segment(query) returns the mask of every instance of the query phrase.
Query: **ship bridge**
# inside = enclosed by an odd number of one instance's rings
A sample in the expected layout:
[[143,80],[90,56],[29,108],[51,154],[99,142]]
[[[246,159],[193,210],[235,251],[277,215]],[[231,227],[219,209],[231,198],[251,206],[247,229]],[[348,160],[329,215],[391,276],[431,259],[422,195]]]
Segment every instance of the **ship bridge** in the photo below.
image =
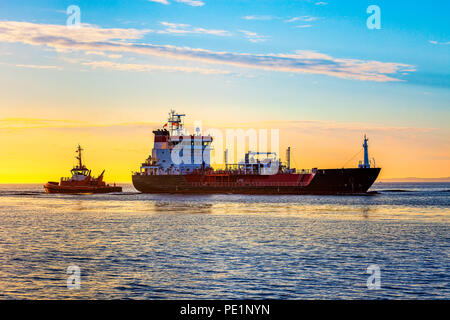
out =
[[189,174],[200,170],[204,171],[210,169],[210,156],[211,144],[214,139],[210,136],[203,136],[199,131],[194,134],[189,134],[184,128],[183,114],[179,114],[172,110],[169,114],[168,122],[160,129],[153,131],[154,135],[154,144],[151,156],[142,165],[140,169],[140,173],[149,175],[172,174]]

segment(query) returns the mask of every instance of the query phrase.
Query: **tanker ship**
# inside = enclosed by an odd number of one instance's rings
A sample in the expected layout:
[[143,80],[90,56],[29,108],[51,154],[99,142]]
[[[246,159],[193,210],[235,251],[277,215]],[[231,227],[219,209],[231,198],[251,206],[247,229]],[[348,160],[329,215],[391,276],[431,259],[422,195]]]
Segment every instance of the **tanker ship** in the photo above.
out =
[[133,173],[132,180],[134,187],[142,193],[214,194],[327,194],[331,195],[348,194],[365,194],[378,177],[381,169],[375,167],[374,162],[369,161],[368,148],[368,139],[364,136],[363,148],[364,152],[364,161],[360,161],[358,167],[350,168],[297,170],[290,167],[290,147],[286,153],[286,163],[281,163],[276,153],[270,152],[258,152],[250,151],[245,154],[245,158],[237,164],[227,164],[227,151],[225,151],[225,168],[220,170],[213,169],[210,164],[210,152],[213,139],[210,135],[204,136],[198,131],[194,134],[189,134],[184,130],[183,118],[185,114],[178,114],[172,110],[169,114],[168,122],[160,129],[153,131],[154,137],[154,144],[152,153],[141,166],[138,172]]

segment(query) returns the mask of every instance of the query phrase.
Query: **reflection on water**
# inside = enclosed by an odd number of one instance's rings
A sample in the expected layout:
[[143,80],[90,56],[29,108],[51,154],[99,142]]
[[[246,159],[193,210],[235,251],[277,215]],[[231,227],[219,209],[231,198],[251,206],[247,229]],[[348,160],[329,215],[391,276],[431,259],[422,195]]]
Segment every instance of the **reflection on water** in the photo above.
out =
[[[375,185],[380,194],[372,196],[255,196],[229,195],[188,196],[172,195],[145,195],[137,193],[128,185],[125,194],[97,195],[48,195],[41,193],[41,186],[0,186],[0,298],[134,298],[138,299],[203,298],[270,298],[293,299],[324,298],[450,298],[449,273],[449,214],[450,186],[446,184]],[[375,263],[381,267],[381,290],[367,290],[366,267]],[[76,264],[81,270],[81,289],[68,290],[66,268]]]
[[212,213],[213,204],[209,203],[192,203],[186,202],[164,201],[156,201],[152,202],[153,206],[153,210],[154,212],[183,214],[184,213],[191,213],[195,212],[197,214],[203,213],[207,214],[208,213]]
[[361,215],[364,219],[368,219],[369,218],[369,214],[371,213],[375,213],[377,210],[376,208],[364,207],[362,207],[361,210]]

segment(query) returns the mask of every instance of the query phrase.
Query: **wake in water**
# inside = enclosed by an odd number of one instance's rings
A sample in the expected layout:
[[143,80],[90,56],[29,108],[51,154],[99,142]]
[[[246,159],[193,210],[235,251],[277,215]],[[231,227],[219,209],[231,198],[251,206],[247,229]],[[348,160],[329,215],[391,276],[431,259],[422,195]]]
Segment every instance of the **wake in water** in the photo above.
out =
[[38,191],[23,191],[5,190],[1,190],[0,192],[0,196],[29,196],[45,194],[45,193],[43,190],[42,192]]
[[377,190],[380,192],[416,192],[412,190],[396,189],[384,189],[382,190]]

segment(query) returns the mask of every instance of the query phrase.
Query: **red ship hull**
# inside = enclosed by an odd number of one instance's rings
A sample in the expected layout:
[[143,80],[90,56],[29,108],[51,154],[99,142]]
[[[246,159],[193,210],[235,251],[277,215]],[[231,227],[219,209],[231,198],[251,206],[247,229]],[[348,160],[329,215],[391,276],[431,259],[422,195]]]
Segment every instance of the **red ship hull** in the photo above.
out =
[[49,182],[44,185],[44,190],[45,188],[46,193],[53,194],[59,194],[57,193],[66,194],[86,194],[101,193],[122,192],[122,187],[116,186],[112,186],[104,185],[106,186],[84,185],[60,185],[55,182]]
[[238,174],[232,175],[221,174],[161,175],[141,175],[137,174],[132,177],[134,187],[139,191],[145,193],[170,193],[193,194],[295,194],[359,194],[366,193],[379,175],[380,168],[357,168],[353,169],[324,169],[312,174],[300,174],[280,173],[273,175],[244,175]]

